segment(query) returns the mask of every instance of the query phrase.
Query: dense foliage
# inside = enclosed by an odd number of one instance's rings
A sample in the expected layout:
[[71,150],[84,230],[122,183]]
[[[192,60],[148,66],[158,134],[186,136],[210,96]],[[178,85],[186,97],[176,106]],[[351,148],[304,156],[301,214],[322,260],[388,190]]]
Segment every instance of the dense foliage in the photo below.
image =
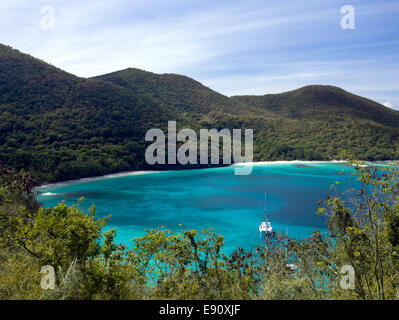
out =
[[[165,229],[148,230],[141,238],[134,239],[134,246],[130,249],[114,241],[116,230],[104,230],[107,218],[97,220],[94,206],[85,213],[79,207],[79,203],[69,207],[63,202],[53,208],[42,208],[32,203],[30,180],[23,171],[19,173],[7,166],[1,166],[0,184],[1,188],[0,209],[2,231],[0,235],[0,299],[399,299],[399,167],[395,166],[386,169],[365,167],[359,162],[353,162],[354,170],[346,169],[341,174],[348,174],[348,179],[358,179],[362,184],[361,190],[349,190],[350,197],[332,194],[322,203],[318,213],[325,218],[329,233],[323,234],[316,230],[308,240],[296,240],[277,233],[267,235],[263,245],[250,252],[238,248],[228,256],[223,250],[223,237],[208,231],[196,232],[195,230],[175,232]],[[55,269],[56,285],[54,289],[43,290],[40,284],[44,275],[39,272],[44,265],[50,265]],[[353,287],[343,287],[342,265],[353,267]]]
[[76,77],[30,56],[24,54],[0,44],[0,160],[18,170],[23,169],[32,174],[38,182],[49,181],[59,181],[129,170],[180,168],[175,166],[164,166],[154,167],[147,165],[144,159],[145,148],[149,145],[144,141],[145,133],[152,128],[166,129],[168,120],[176,120],[179,128],[188,127],[197,131],[201,128],[254,129],[254,160],[325,160],[338,158],[341,151],[346,151],[363,160],[382,160],[394,158],[393,151],[398,148],[399,113],[369,100],[351,94],[337,88],[325,86],[308,87],[279,95],[260,97],[240,97],[228,98],[187,77],[169,74],[159,75],[135,69],[130,69],[90,79]]

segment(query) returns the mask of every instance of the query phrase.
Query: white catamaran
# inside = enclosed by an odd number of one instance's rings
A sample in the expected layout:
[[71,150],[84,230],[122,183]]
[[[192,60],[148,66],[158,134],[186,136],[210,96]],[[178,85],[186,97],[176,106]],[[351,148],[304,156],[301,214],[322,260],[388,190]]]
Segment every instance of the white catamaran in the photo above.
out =
[[259,226],[259,233],[262,234],[264,232],[268,233],[272,232],[272,226],[270,222],[268,220],[267,209],[266,192],[265,194],[265,209],[264,207],[265,217],[266,221],[261,222],[261,224]]

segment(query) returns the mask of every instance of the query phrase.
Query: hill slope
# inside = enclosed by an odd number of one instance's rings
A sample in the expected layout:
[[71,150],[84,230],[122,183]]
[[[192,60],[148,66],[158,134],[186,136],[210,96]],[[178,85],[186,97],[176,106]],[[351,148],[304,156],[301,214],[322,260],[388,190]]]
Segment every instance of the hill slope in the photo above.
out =
[[233,100],[274,112],[284,117],[295,119],[310,119],[335,120],[344,118],[369,120],[378,123],[394,127],[399,127],[399,112],[388,108],[376,102],[350,93],[340,88],[332,86],[312,85],[295,90],[279,94],[269,94],[262,96],[238,96],[232,97]]
[[40,173],[41,179],[55,181],[97,175],[124,170],[139,169],[143,164],[144,137],[147,130],[156,127],[165,127],[169,119],[179,119],[179,115],[153,101],[150,97],[134,94],[131,90],[100,80],[78,78],[36,59],[5,46],[0,46],[0,159],[17,168],[23,168]]
[[[136,93],[147,95],[151,97],[162,104],[179,112],[184,112],[201,114],[205,114],[214,111],[235,114],[245,114],[253,112],[260,111],[237,100],[233,100],[206,87],[197,81],[185,76],[173,74],[157,74],[138,69],[129,68],[124,70],[100,76],[93,78],[110,82],[129,89]],[[270,115],[274,113],[264,110],[263,113]]]
[[152,128],[166,129],[168,120],[177,120],[179,128],[188,127],[197,131],[201,128],[254,129],[254,160],[325,160],[337,158],[342,150],[354,154],[358,159],[379,160],[393,158],[399,145],[399,126],[398,113],[369,100],[330,86],[312,86],[277,95],[247,96],[228,98],[187,77],[176,75],[159,75],[136,69],[129,69],[90,79],[77,77],[39,60],[0,44],[0,160],[19,169],[23,168],[31,172],[41,181],[58,181],[99,175],[128,170],[180,168],[177,166],[163,166],[153,167],[146,164],[144,157],[145,149],[150,144],[144,141],[145,133]]

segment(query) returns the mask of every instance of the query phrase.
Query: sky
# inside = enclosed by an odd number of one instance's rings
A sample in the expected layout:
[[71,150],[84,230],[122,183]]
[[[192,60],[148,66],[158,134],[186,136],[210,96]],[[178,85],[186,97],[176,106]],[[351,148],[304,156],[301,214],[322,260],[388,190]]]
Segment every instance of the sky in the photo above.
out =
[[[259,95],[282,92],[313,84],[335,85],[353,93],[369,98],[399,110],[399,0],[207,0],[11,0],[1,0],[0,5],[0,42],[41,59],[78,76],[90,77],[132,67],[159,73],[173,73],[186,75],[227,96],[252,94]],[[347,12],[341,13],[341,8],[348,5],[354,7],[354,29],[342,29],[341,21]]]

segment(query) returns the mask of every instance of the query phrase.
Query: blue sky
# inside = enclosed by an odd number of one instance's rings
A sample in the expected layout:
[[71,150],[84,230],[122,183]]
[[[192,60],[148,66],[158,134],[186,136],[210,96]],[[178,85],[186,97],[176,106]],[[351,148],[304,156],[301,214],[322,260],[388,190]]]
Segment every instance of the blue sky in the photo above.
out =
[[[385,104],[399,110],[399,0],[278,0],[229,0],[111,0],[46,0],[15,0],[0,2],[0,42],[11,46],[48,62],[76,75],[86,77],[98,75],[130,67],[135,67],[158,73],[177,73],[192,77],[209,87],[226,95],[278,93],[311,84],[327,84],[334,85]],[[340,23],[342,16],[340,10],[345,4],[355,7],[355,30],[342,30]],[[55,29],[45,31],[41,26],[41,7],[51,5],[55,10]]]

